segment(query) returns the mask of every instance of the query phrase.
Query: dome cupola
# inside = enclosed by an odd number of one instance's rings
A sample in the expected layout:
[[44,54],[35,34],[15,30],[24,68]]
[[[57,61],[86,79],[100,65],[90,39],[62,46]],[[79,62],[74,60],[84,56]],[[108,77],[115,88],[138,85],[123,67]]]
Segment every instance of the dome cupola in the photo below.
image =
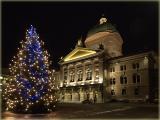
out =
[[122,46],[123,42],[122,38],[116,28],[110,23],[106,17],[102,16],[99,21],[99,24],[94,27],[90,30],[88,32],[85,42],[85,46],[92,49],[97,49],[100,44],[102,44],[104,46],[104,50],[106,55],[108,58],[120,56],[122,55]]

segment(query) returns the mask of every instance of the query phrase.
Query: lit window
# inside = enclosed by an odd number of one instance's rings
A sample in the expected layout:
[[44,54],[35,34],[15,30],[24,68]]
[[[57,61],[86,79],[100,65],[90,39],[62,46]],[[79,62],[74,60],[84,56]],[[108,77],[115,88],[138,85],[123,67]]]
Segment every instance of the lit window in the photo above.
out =
[[86,65],[86,80],[91,80],[92,78],[92,70],[91,65]]
[[64,80],[67,80],[67,70],[65,68],[64,73]]
[[99,78],[99,72],[98,68],[95,72],[95,79],[98,80]]
[[83,73],[82,70],[78,70],[77,74],[78,78],[78,81],[82,81],[83,77]]
[[70,82],[74,82],[75,75],[73,70],[71,70],[70,75]]
[[87,76],[86,80],[91,80],[92,78],[92,72],[88,70],[87,72]]

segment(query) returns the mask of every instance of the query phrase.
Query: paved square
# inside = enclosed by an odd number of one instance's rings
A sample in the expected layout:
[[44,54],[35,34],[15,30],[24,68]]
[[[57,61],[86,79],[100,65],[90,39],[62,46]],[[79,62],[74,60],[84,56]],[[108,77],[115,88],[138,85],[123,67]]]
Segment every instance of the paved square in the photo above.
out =
[[145,119],[159,119],[158,104],[137,103],[120,103],[116,102],[114,103],[96,104],[70,104],[59,104],[57,105],[57,109],[56,111],[49,114],[34,114],[36,115],[30,114],[15,114],[8,112],[6,112],[2,114],[2,118],[5,120],[18,119],[58,119],[100,119],[120,119],[136,119],[140,118]]

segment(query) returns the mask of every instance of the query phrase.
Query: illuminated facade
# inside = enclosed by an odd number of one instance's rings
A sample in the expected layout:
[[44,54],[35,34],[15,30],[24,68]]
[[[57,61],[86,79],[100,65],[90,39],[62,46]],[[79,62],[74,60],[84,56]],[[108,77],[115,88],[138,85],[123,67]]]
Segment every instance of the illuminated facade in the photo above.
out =
[[[159,68],[156,68],[157,60],[155,57],[156,55],[152,51],[134,54],[135,55],[124,56],[122,53],[122,47],[123,41],[119,33],[114,26],[110,23],[108,21],[104,16],[100,20],[99,24],[89,31],[87,37],[84,42],[85,46],[80,38],[74,50],[67,55],[59,62],[60,66],[59,77],[60,90],[59,97],[60,102],[70,102],[79,103],[87,99],[97,103],[102,103],[113,99],[122,100],[145,100],[147,96],[153,99],[158,97],[158,73],[154,72]],[[152,76],[156,76],[157,74],[157,78]]]
[[[102,17],[99,22],[99,24],[89,31],[86,38],[84,42],[80,39],[74,49],[67,55],[59,61],[60,69],[59,71],[52,71],[52,79],[55,80],[57,89],[60,88],[56,95],[59,99],[60,102],[72,103],[80,103],[85,100],[90,100],[96,103],[101,103],[109,101],[114,99],[115,100],[143,101],[147,98],[158,99],[158,59],[157,55],[153,51],[149,51],[128,55],[127,56],[122,54],[122,48],[123,40],[121,36],[114,26],[104,17]],[[7,71],[3,69],[2,79],[2,83],[5,88],[5,84],[9,78]]]

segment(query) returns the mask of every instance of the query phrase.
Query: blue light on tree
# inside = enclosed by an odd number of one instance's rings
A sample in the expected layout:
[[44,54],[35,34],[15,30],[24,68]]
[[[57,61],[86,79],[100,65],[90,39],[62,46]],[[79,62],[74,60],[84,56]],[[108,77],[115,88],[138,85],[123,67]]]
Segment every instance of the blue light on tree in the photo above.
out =
[[47,51],[43,49],[43,42],[39,40],[39,36],[37,33],[35,28],[31,25],[29,29],[27,30],[26,35],[26,40],[21,42],[21,47],[22,48],[18,49],[18,53],[16,57],[14,57],[12,61],[13,61],[9,69],[12,77],[10,81],[10,82],[7,83],[7,86],[3,95],[5,98],[7,105],[7,110],[15,111],[20,108],[24,108],[21,110],[24,112],[30,112],[35,106],[33,105],[39,105],[43,103],[43,105],[48,110],[46,111],[50,111],[54,110],[56,100],[55,91],[58,90],[54,87],[55,85],[54,81],[52,79],[51,72],[49,68],[50,64],[49,59],[49,55]]

